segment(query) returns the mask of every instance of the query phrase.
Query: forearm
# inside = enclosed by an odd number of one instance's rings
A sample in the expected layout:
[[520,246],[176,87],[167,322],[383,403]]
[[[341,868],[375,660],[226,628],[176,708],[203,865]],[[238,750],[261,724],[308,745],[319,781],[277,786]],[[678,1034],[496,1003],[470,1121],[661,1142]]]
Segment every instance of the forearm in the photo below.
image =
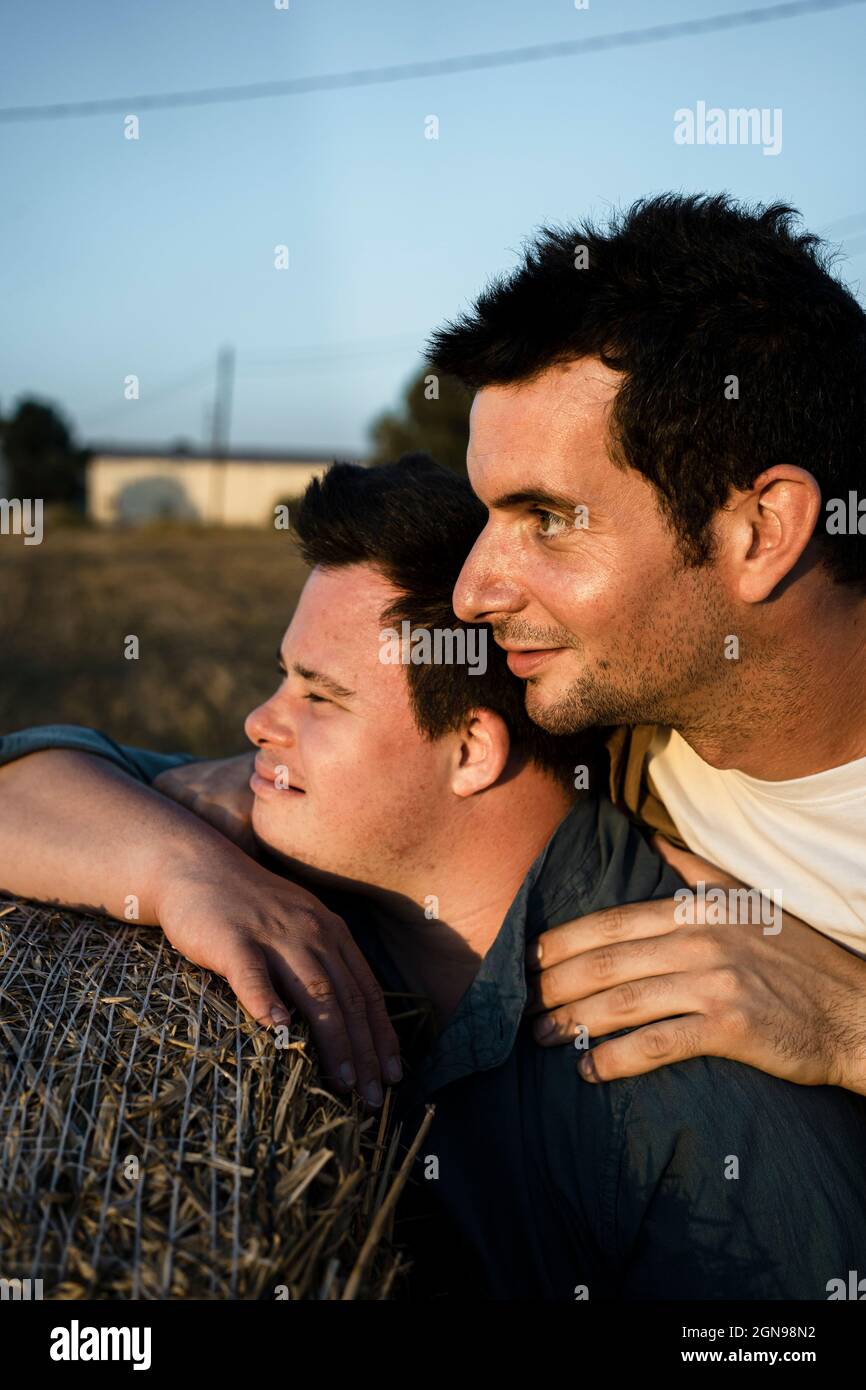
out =
[[0,891],[29,898],[104,911],[118,919],[157,924],[160,888],[171,872],[212,856],[227,857],[242,853],[190,812],[137,781],[100,756],[60,749],[50,749],[30,754],[0,768]]
[[119,750],[131,769],[129,773],[97,753],[55,747],[29,752],[0,765],[0,892],[107,912],[118,919],[160,926],[170,944],[192,962],[225,978],[248,1014],[264,1027],[288,1023],[288,1001],[308,1018],[320,1053],[324,1075],[346,1090],[357,1084],[371,1107],[382,1104],[382,1081],[400,1080],[399,1041],[389,1020],[381,988],[344,922],[305,889],[266,869],[196,814],[151,788],[146,779],[154,756]]

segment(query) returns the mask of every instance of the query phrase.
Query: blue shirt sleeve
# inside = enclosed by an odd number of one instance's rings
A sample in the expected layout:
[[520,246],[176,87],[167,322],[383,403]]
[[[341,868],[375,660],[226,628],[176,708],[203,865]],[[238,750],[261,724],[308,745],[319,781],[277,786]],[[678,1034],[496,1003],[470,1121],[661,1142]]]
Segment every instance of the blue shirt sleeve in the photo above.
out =
[[192,755],[184,753],[161,753],[119,744],[101,731],[77,725],[55,724],[34,727],[0,736],[0,766],[35,752],[58,748],[79,751],[104,757],[136,780],[149,784],[163,771],[198,760]]

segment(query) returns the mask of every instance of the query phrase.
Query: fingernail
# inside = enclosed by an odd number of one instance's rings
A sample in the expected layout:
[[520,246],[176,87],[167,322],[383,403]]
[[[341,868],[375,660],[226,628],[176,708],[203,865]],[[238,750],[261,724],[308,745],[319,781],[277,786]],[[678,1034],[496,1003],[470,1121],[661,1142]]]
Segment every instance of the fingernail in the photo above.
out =
[[388,1059],[385,1070],[389,1082],[396,1083],[402,1079],[402,1067],[398,1057],[393,1056]]
[[587,1080],[593,1082],[600,1082],[601,1079],[599,1075],[591,1052],[587,1052],[585,1056],[581,1059],[578,1065],[581,1075]]
[[383,1101],[383,1096],[382,1089],[378,1081],[371,1081],[365,1086],[364,1093],[367,1102],[372,1106],[377,1108],[381,1106]]
[[526,948],[525,959],[528,964],[539,964],[542,958],[543,950],[541,942],[537,940],[529,943]]
[[271,1013],[272,1022],[276,1025],[287,1023],[290,1018],[289,1010],[282,1006],[277,1006],[272,1008]]
[[541,1017],[534,1026],[535,1037],[538,1038],[549,1035],[555,1028],[555,1021],[549,1013]]
[[339,1075],[344,1084],[348,1086],[354,1085],[356,1078],[354,1069],[349,1062],[343,1062],[339,1068]]

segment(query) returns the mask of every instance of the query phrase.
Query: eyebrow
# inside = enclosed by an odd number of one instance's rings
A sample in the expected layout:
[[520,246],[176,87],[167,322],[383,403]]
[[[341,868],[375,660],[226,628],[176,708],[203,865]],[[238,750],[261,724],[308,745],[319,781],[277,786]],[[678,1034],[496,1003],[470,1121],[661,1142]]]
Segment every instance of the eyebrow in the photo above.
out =
[[[332,678],[323,673],[303,666],[299,663],[295,662],[292,667],[292,671],[304,680],[322,687],[338,699],[349,699],[354,697],[355,692],[342,685]],[[277,651],[278,663],[281,669],[286,670],[280,647]]]
[[549,492],[542,488],[529,487],[524,489],[502,494],[492,499],[489,505],[489,510],[514,508],[522,505],[531,504],[551,509],[572,512],[575,506],[574,499],[563,495]]

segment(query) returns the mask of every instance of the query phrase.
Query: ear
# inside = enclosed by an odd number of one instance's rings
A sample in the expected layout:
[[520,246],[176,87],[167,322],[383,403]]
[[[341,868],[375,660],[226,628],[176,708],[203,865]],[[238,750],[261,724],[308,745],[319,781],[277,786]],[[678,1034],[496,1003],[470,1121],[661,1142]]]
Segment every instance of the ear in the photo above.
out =
[[760,474],[749,491],[735,493],[722,510],[720,529],[723,536],[722,565],[729,570],[736,597],[742,602],[755,603],[765,600],[782,580],[793,570],[810,541],[821,511],[821,492],[815,477],[806,470],[792,465],[777,465]]
[[510,737],[504,719],[492,710],[483,708],[474,711],[455,736],[455,756],[451,779],[451,789],[458,797],[470,796],[495,784],[505,769],[510,754]]

